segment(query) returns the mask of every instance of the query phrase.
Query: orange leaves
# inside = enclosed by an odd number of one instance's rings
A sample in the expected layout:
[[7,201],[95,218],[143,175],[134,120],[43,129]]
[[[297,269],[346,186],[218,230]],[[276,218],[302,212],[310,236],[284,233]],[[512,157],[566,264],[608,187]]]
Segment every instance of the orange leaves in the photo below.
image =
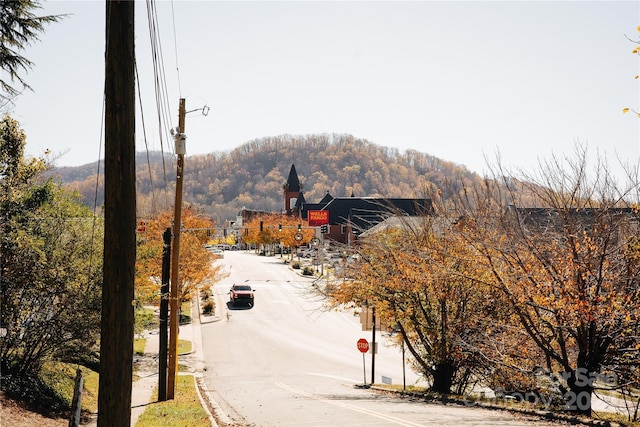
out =
[[[182,211],[182,229],[180,241],[179,277],[181,285],[181,295],[188,297],[197,286],[210,284],[214,281],[219,279],[221,274],[221,266],[212,265],[210,255],[203,246],[207,239],[206,229],[214,228],[214,223],[195,209],[189,206],[185,206]],[[147,219],[146,224],[147,231],[139,240],[136,261],[136,289],[137,299],[144,303],[157,299],[157,293],[160,288],[160,283],[162,264],[163,234],[167,228],[172,226],[173,210],[167,210],[160,213],[157,218]]]
[[489,291],[476,277],[482,277],[482,273],[477,271],[477,264],[468,244],[447,229],[446,222],[435,224],[426,218],[424,226],[419,229],[396,229],[378,233],[359,240],[359,255],[363,261],[353,273],[351,281],[336,281],[332,298],[339,303],[366,301],[375,305],[379,317],[392,325],[398,321],[402,324],[409,341],[421,359],[420,366],[430,366],[451,363],[463,365],[473,360],[473,351],[468,348],[469,343],[479,341],[481,335],[486,334],[484,327],[488,314],[494,309],[498,298]]
[[[623,114],[630,112],[628,111],[630,111],[637,115],[640,119],[640,113],[634,110],[627,107],[626,107],[622,109]],[[635,79],[638,79],[638,76],[635,76]]]
[[[255,217],[243,225],[243,242],[259,245],[270,245],[282,243],[286,247],[295,247],[309,243],[315,234],[315,230],[307,226],[307,223],[300,218],[277,214],[269,214],[265,213]],[[302,240],[296,240],[296,237],[299,232],[302,236]]]

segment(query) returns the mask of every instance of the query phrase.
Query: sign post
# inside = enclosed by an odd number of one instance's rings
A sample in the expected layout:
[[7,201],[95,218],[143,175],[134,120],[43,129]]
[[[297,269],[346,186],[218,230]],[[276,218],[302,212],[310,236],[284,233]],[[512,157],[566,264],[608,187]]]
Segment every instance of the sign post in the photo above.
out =
[[357,346],[358,350],[362,353],[363,361],[363,384],[366,385],[366,375],[365,358],[365,354],[369,349],[369,345],[368,341],[364,338],[360,338],[357,342]]

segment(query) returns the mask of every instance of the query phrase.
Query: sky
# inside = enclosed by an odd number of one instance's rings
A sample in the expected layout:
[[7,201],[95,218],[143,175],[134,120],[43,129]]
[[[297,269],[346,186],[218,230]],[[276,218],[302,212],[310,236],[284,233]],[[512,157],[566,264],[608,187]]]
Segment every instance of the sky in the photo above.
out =
[[[172,126],[177,126],[179,98],[186,99],[187,164],[189,155],[228,151],[259,138],[285,134],[346,133],[382,146],[417,150],[460,165],[482,174],[499,157],[504,167],[531,170],[551,156],[571,156],[579,143],[591,153],[605,156],[614,169],[619,161],[635,165],[640,157],[640,117],[621,113],[625,106],[640,111],[640,58],[632,53],[640,36],[640,1],[321,1],[161,1],[155,2],[166,91],[162,111],[168,111]],[[10,111],[27,133],[27,154],[38,157],[48,148],[59,155],[57,166],[79,166],[103,158],[102,106],[104,79],[105,2],[99,1],[43,1],[39,14],[70,14],[60,22],[47,26],[45,34],[23,52],[35,65],[24,77],[33,90],[16,98]],[[136,47],[140,92],[135,149],[172,151],[172,144],[158,130],[154,80],[146,2],[136,1]],[[210,109],[206,117],[201,113],[204,105]]]

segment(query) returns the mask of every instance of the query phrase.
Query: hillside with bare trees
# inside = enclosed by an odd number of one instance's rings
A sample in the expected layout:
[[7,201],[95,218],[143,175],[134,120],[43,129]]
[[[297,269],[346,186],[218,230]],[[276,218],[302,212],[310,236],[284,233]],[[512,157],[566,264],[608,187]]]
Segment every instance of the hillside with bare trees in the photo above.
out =
[[[414,150],[400,151],[394,148],[385,147],[345,134],[283,135],[252,140],[229,152],[217,152],[186,157],[183,198],[185,202],[207,214],[216,222],[235,217],[242,207],[253,210],[278,211],[282,209],[282,189],[292,164],[296,165],[306,202],[317,202],[328,192],[337,197],[353,195],[360,197],[425,197],[436,191],[444,192],[453,191],[448,183],[479,179],[477,175],[469,171],[465,166],[442,160],[431,155]],[[156,212],[173,204],[175,195],[175,155],[156,152],[140,153],[137,157],[138,216],[153,216]],[[103,202],[103,167],[96,162],[82,166],[54,168],[51,173],[68,186],[80,192],[85,203],[90,206],[101,206]]]

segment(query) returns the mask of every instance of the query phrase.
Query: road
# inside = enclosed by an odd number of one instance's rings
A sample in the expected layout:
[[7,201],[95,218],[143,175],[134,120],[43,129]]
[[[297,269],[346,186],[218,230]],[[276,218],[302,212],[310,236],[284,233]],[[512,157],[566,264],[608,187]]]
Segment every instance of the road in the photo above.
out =
[[[359,338],[371,339],[371,332],[362,332],[358,318],[348,311],[329,311],[311,291],[313,278],[301,276],[284,264],[281,258],[259,256],[252,253],[227,251],[222,261],[229,276],[215,286],[214,291],[220,321],[203,324],[201,328],[204,366],[204,381],[218,407],[217,411],[224,423],[235,426],[510,426],[552,425],[522,418],[507,412],[448,405],[429,404],[357,387],[371,380],[371,355],[364,358],[355,345]],[[377,333],[378,351],[375,360],[375,383],[381,383],[383,374],[395,384],[403,385],[403,365],[400,349],[391,346],[384,334]],[[232,283],[249,283],[255,290],[255,306],[251,308],[233,308],[228,306],[228,291]],[[406,365],[406,385],[415,384],[420,378]]]

